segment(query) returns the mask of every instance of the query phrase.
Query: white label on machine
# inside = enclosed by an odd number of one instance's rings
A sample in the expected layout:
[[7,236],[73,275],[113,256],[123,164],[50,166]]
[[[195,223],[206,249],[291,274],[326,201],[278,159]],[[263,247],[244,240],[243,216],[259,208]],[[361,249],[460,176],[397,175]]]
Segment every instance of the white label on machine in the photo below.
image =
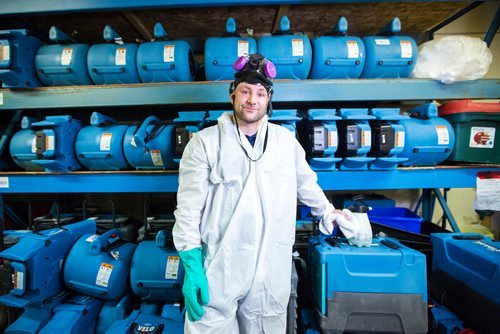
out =
[[301,39],[292,39],[292,56],[303,56],[304,54],[303,40]]
[[46,138],[45,149],[48,150],[54,150],[55,144],[55,137],[53,136],[47,136]]
[[388,39],[375,39],[375,44],[378,45],[390,45],[390,40]]
[[175,46],[176,45],[165,45],[164,47],[163,54],[163,58],[164,62],[174,62]]
[[0,105],[3,105],[3,93],[0,93]]
[[136,138],[132,137],[130,144],[135,147],[137,147],[137,145],[135,141],[135,139]]
[[100,151],[110,151],[111,141],[112,137],[112,133],[104,133],[101,135],[100,144]]
[[328,146],[331,147],[337,147],[338,145],[338,136],[337,131],[328,131]]
[[495,127],[471,127],[471,132],[469,144],[469,147],[474,148],[494,148],[495,132]]
[[0,188],[9,188],[9,178],[7,177],[0,177]]
[[180,256],[168,256],[168,257],[165,274],[165,279],[177,279],[180,260]]
[[93,242],[96,238],[97,240],[98,235],[96,234],[92,234],[94,235],[91,235],[88,237],[86,239],[87,242]]
[[126,65],[126,48],[118,48],[116,49],[115,58],[115,65],[119,66],[120,65]]
[[401,40],[400,42],[401,54],[401,58],[412,58],[412,46],[410,41],[406,40]]
[[34,153],[36,153],[37,150],[36,145],[36,136],[33,136],[31,148],[31,152]]
[[10,59],[10,46],[8,45],[2,45],[4,46],[0,46],[0,61],[9,61]]
[[72,61],[73,49],[74,48],[63,48],[61,56],[61,65],[65,66],[66,65],[70,65]]
[[238,48],[237,52],[238,57],[246,55],[248,55],[249,51],[249,45],[248,41],[244,40],[238,40]]
[[473,208],[477,210],[485,210],[500,211],[500,172],[478,172],[476,180],[476,196],[475,200],[473,204]]
[[96,282],[95,284],[99,286],[106,287],[108,286],[109,280],[110,277],[113,269],[113,266],[109,264],[103,262],[101,265],[96,278]]
[[24,274],[23,272],[15,271],[13,275],[13,281],[14,287],[15,289],[24,290]]
[[348,53],[348,58],[359,58],[359,49],[357,41],[348,41],[346,42]]
[[371,146],[371,131],[362,131],[362,146]]
[[151,150],[151,155],[152,161],[154,165],[154,166],[163,167],[165,167],[164,166],[161,155],[161,150]]
[[404,147],[405,137],[405,132],[403,131],[396,131],[396,147]]
[[435,126],[436,131],[438,139],[438,145],[448,145],[449,143],[449,134],[448,130],[446,126]]

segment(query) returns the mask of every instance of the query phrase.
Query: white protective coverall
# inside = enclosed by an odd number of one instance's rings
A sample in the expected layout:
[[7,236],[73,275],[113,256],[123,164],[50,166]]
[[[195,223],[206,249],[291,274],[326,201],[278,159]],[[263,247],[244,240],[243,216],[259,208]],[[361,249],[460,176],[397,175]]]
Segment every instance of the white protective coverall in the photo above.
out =
[[258,159],[263,152],[266,127],[268,132],[267,148],[262,158],[255,162],[249,160],[240,145],[232,114],[226,112],[218,120],[218,125],[207,128],[195,134],[186,147],[180,165],[178,203],[175,213],[176,223],[173,229],[174,242],[178,252],[202,246],[205,258],[204,265],[209,287],[210,302],[203,307],[206,314],[197,322],[191,322],[186,315],[185,333],[229,333],[269,333],[273,334],[286,333],[286,310],[289,299],[291,282],[292,248],[295,236],[297,198],[303,203],[311,207],[313,215],[327,219],[333,208],[317,183],[317,177],[305,159],[305,152],[292,133],[285,128],[268,122],[268,117],[264,116],[253,148],[245,136],[241,134],[241,142],[252,159]]

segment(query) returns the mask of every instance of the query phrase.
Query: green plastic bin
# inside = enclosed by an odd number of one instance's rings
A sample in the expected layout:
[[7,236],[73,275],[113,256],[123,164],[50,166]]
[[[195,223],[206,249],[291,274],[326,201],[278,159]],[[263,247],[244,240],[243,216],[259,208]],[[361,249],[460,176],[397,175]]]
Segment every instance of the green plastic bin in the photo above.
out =
[[439,108],[439,115],[450,122],[454,130],[456,139],[454,148],[447,161],[480,163],[500,164],[500,144],[498,131],[500,126],[500,103],[481,103],[468,100],[461,100],[448,102]]

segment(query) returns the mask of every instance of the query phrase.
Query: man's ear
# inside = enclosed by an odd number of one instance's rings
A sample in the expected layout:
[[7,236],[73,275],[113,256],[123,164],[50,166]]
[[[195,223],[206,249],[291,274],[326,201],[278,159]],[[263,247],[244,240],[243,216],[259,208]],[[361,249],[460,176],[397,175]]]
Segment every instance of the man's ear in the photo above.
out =
[[235,95],[236,94],[232,93],[230,95],[230,100],[231,104],[234,104]]

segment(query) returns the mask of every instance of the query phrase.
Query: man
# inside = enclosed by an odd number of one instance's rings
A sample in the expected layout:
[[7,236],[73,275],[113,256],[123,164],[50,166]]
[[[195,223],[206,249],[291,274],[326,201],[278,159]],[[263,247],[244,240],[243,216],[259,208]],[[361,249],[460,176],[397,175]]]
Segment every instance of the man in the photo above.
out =
[[294,243],[297,199],[312,208],[312,213],[322,218],[321,229],[331,233],[334,220],[345,227],[344,232],[353,237],[358,229],[352,214],[333,209],[318,184],[316,175],[307,164],[304,151],[291,132],[281,126],[269,123],[266,113],[271,112],[272,82],[276,71],[272,63],[259,54],[239,58],[234,66],[237,71],[230,87],[230,99],[234,113],[225,113],[218,120],[218,124],[196,133],[186,147],[180,164],[179,175],[178,204],[175,212],[174,241],[186,269],[183,291],[187,310],[185,333],[269,333],[273,334],[286,333],[286,311],[290,293],[292,249]]

